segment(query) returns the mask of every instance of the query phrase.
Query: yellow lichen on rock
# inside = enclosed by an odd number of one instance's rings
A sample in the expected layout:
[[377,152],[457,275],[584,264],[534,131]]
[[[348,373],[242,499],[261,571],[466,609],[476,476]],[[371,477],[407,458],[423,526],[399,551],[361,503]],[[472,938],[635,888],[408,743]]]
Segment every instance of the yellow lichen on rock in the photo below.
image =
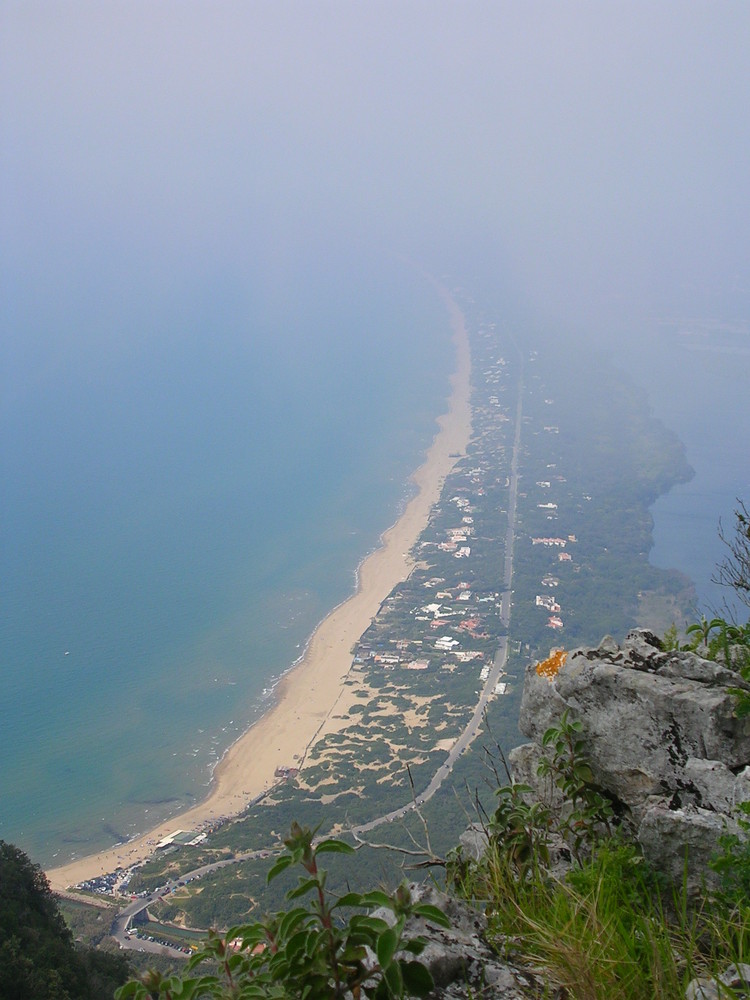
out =
[[560,649],[551,652],[549,657],[544,660],[537,663],[535,668],[538,675],[546,677],[550,680],[555,677],[565,662],[567,657],[567,651]]

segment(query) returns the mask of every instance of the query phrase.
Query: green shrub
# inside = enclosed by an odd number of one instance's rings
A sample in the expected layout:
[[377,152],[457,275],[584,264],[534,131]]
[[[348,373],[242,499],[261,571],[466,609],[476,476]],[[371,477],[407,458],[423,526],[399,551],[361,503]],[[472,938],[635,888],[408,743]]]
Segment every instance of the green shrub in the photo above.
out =
[[585,752],[585,743],[580,737],[583,728],[580,721],[570,719],[566,708],[557,726],[547,728],[542,740],[543,746],[551,748],[551,756],[542,758],[538,767],[539,776],[550,778],[562,794],[565,805],[559,824],[559,831],[571,845],[576,857],[580,857],[581,847],[595,843],[602,829],[611,837],[612,829],[610,824],[613,814],[611,804],[596,786]]
[[711,869],[720,876],[721,885],[716,898],[729,907],[739,907],[750,908],[750,820],[742,817],[750,817],[750,802],[743,802],[738,805],[738,824],[744,835],[733,833],[725,833],[719,838],[720,851],[710,863]]
[[[118,1000],[196,1000],[206,998],[259,998],[321,1000],[349,996],[386,1000],[391,997],[424,996],[434,987],[429,971],[417,959],[426,942],[405,936],[406,919],[412,914],[444,927],[449,924],[444,914],[434,906],[412,903],[407,886],[403,885],[390,895],[384,892],[350,893],[334,900],[326,890],[326,872],[318,866],[318,856],[328,853],[353,854],[355,849],[345,842],[330,839],[314,844],[314,831],[293,824],[283,852],[268,873],[268,882],[297,863],[305,870],[297,885],[286,894],[290,903],[309,895],[308,906],[296,905],[267,919],[230,929],[225,935],[211,934],[203,949],[189,961],[187,975],[165,978],[154,972],[138,981],[131,981],[117,993]],[[193,975],[199,965],[208,960],[219,965],[221,975]],[[378,908],[391,911],[392,921],[373,915]]]
[[[685,889],[675,892],[645,861],[638,846],[625,838],[622,828],[613,830],[611,806],[594,784],[581,737],[581,726],[566,714],[543,737],[552,754],[539,772],[550,777],[565,799],[559,816],[531,799],[529,787],[511,782],[498,790],[499,805],[485,825],[488,842],[484,855],[477,860],[464,857],[460,851],[448,858],[447,879],[455,892],[483,907],[487,915],[490,940],[500,952],[511,951],[547,974],[549,993],[574,1000],[684,1000],[686,985],[698,975],[714,979],[732,963],[747,962],[750,955],[750,844],[741,837],[727,834],[712,868],[723,876],[722,892],[704,897],[697,907],[689,905]],[[568,875],[556,878],[549,867],[554,835],[561,835],[575,850]],[[750,803],[742,809],[750,815]]]

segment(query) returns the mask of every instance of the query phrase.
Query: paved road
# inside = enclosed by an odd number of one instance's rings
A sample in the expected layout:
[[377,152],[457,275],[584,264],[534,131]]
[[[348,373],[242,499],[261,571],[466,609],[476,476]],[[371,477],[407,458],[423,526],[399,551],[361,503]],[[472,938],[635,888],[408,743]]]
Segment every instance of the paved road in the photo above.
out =
[[[350,828],[350,833],[356,838],[384,824],[401,818],[434,796],[452,770],[459,757],[478,735],[487,706],[503,673],[508,657],[508,636],[502,636],[494,659],[471,719],[456,741],[445,760],[424,790],[416,796],[416,800],[364,824]],[[523,401],[523,376],[520,375],[514,440],[509,481],[508,524],[505,543],[504,566],[500,613],[502,626],[507,630],[510,622],[512,602],[512,587],[518,478]],[[174,879],[146,897],[137,899],[123,909],[113,923],[112,932],[121,948],[159,953],[167,952],[183,958],[185,953],[159,943],[128,936],[128,929],[134,916],[159,899],[169,894],[179,883]],[[220,868],[247,860],[268,856],[268,850],[236,855],[231,859],[211,863],[181,876],[179,882],[192,881]]]
[[139,897],[123,908],[113,922],[111,932],[121,948],[163,954],[164,952],[184,958],[184,952],[159,942],[152,942],[136,936],[129,936],[133,918],[153,903],[167,896],[182,883],[200,878],[221,868],[243,861],[267,856],[269,851],[263,850],[236,855],[232,858],[218,861],[202,866],[173,880],[144,897]]

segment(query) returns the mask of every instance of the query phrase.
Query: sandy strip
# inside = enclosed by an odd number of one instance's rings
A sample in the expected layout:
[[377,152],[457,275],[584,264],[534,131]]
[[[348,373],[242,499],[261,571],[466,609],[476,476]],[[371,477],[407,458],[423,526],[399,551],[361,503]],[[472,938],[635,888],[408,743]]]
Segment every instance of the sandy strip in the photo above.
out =
[[351,649],[370,624],[379,607],[396,584],[407,577],[413,564],[409,552],[427,523],[430,509],[439,499],[444,479],[467,447],[471,431],[469,342],[463,315],[448,291],[437,286],[450,314],[457,357],[456,371],[452,377],[448,412],[438,420],[439,429],[422,465],[411,477],[418,491],[396,523],[383,534],[380,547],[368,556],[360,566],[358,591],[335,609],[318,626],[300,663],[281,680],[275,705],[230,748],[216,767],[207,798],[192,808],[161,823],[158,827],[128,843],[47,871],[51,886],[56,891],[147,858],[159,841],[178,830],[193,830],[215,821],[239,814],[257,795],[274,783],[274,770],[280,765],[295,766],[322,732],[329,715],[348,707],[339,700],[352,695],[342,685],[351,665]]

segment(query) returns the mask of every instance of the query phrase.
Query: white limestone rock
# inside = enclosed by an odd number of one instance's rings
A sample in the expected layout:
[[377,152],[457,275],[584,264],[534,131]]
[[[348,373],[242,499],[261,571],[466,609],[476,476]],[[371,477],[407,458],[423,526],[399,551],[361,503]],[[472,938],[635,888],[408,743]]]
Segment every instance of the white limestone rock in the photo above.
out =
[[596,785],[613,801],[617,812],[635,827],[647,858],[680,881],[686,848],[689,854],[691,871],[712,877],[706,867],[723,831],[742,833],[734,819],[737,804],[750,800],[750,718],[740,719],[735,716],[736,697],[729,688],[747,686],[739,675],[692,652],[663,651],[651,632],[631,631],[622,647],[606,636],[598,648],[574,650],[553,678],[538,675],[533,665],[527,668],[520,715],[520,730],[534,741],[509,755],[516,779],[532,785],[541,799],[550,791],[536,776],[543,733],[557,723],[565,710],[584,725],[581,736]]
[[616,654],[607,640],[598,650],[574,650],[553,679],[537,675],[533,665],[527,669],[520,715],[520,730],[539,743],[546,728],[557,722],[565,709],[584,724],[583,736],[593,772],[599,784],[629,807],[638,822],[649,799],[655,795],[669,796],[689,789],[690,779],[685,770],[689,760],[713,760],[732,770],[750,764],[750,719],[737,719],[734,714],[735,698],[723,682],[727,669],[686,653],[665,653],[651,645],[649,633],[632,633]]
[[[487,923],[485,916],[462,901],[446,895],[428,884],[411,884],[410,889],[413,902],[427,903],[441,909],[450,920],[450,928],[438,927],[420,918],[409,918],[405,930],[407,937],[422,936],[428,943],[418,959],[429,969],[436,987],[430,995],[431,1000],[466,1000],[479,996],[491,996],[500,1000],[527,1000],[531,996],[541,996],[545,985],[531,972],[512,962],[501,959],[490,947],[485,938]],[[392,921],[392,913],[388,910],[378,910],[373,915]]]

